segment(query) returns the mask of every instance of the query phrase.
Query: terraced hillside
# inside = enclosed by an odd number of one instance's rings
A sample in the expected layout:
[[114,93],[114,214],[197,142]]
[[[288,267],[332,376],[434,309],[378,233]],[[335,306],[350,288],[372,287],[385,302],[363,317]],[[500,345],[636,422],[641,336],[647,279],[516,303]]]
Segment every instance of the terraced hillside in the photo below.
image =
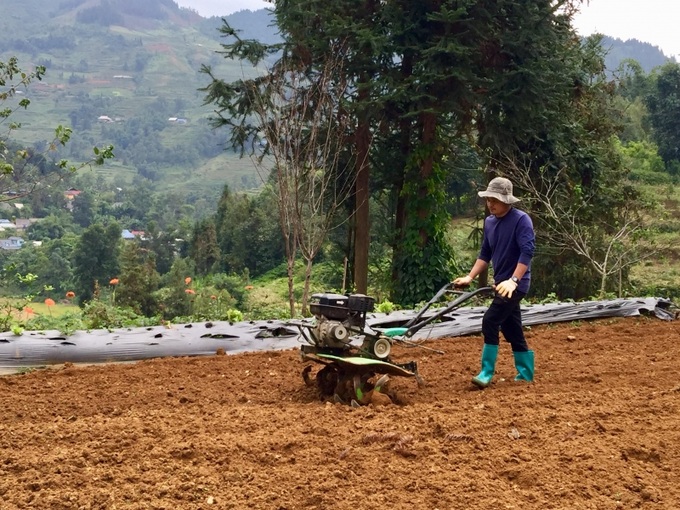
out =
[[[217,75],[228,81],[236,80],[255,71],[243,67],[240,63],[226,60],[219,54],[221,38],[216,28],[222,21],[203,19],[192,11],[179,8],[173,1],[159,0],[144,3],[157,8],[129,14],[131,2],[124,0],[110,2],[115,23],[83,22],[84,14],[101,2],[89,0],[77,0],[55,4],[46,0],[26,0],[11,16],[0,19],[0,60],[17,55],[23,68],[29,69],[42,64],[48,69],[45,78],[20,94],[6,106],[12,107],[25,96],[31,99],[30,109],[16,113],[12,118],[23,125],[12,137],[25,144],[51,140],[57,124],[74,127],[73,141],[64,156],[74,160],[85,159],[92,144],[112,143],[112,130],[141,117],[157,114],[167,123],[158,127],[157,146],[152,150],[191,155],[187,162],[170,156],[160,163],[158,186],[180,186],[184,189],[219,189],[225,181],[236,189],[258,186],[260,182],[250,161],[240,161],[226,146],[227,133],[212,131],[207,122],[213,107],[204,104],[204,95],[199,89],[209,84],[209,77],[199,72],[202,65],[210,65]],[[109,172],[132,177],[144,163],[143,150],[126,152],[119,138],[114,140],[120,155]],[[202,146],[195,157],[196,146]],[[244,19],[242,13],[235,18]]]

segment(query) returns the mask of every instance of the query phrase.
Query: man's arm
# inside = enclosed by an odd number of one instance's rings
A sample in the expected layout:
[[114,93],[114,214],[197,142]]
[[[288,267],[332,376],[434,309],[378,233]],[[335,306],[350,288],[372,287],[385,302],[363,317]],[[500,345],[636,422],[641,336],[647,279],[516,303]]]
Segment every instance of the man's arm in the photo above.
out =
[[[488,262],[482,259],[478,258],[470,271],[467,276],[457,278],[452,282],[455,286],[466,287],[480,274],[488,267]],[[525,270],[526,272],[526,265]]]
[[528,265],[520,262],[519,261],[514,271],[512,276],[517,278],[518,281],[521,280],[524,275],[528,269]]

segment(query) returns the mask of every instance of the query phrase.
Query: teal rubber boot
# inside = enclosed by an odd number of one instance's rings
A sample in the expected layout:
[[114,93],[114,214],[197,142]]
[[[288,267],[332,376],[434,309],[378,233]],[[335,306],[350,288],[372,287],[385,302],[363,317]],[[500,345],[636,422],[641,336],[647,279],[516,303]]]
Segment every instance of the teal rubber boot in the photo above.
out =
[[499,346],[497,345],[484,344],[482,352],[481,364],[482,366],[481,372],[476,376],[472,378],[472,383],[480,388],[484,388],[488,387],[494,374],[498,354]]
[[532,382],[534,378],[534,351],[529,350],[525,352],[513,352],[515,364],[518,374],[515,378],[515,381],[523,381]]

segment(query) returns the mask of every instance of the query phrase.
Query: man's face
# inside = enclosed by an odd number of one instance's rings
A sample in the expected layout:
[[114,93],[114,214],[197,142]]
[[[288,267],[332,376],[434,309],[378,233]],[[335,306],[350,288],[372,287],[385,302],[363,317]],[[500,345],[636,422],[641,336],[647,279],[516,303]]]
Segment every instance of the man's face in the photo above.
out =
[[486,197],[486,204],[491,214],[497,217],[503,217],[510,210],[511,206],[508,204],[506,204],[495,198],[491,197]]

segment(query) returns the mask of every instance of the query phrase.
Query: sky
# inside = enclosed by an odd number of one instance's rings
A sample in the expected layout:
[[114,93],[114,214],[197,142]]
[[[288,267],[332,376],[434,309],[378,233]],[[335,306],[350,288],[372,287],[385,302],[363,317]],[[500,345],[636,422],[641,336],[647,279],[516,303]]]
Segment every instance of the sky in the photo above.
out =
[[[673,56],[680,61],[680,36],[678,26],[680,18],[680,2],[676,0],[585,0],[573,23],[576,30],[582,37],[597,32],[622,40],[635,39],[657,46],[669,57]],[[204,17],[215,16],[224,16],[243,9],[256,10],[273,6],[264,0],[175,0],[180,6],[192,8]]]
[[590,0],[589,5],[583,5],[574,20],[573,26],[581,36],[587,36],[597,32],[605,35],[624,40],[633,39],[649,43],[660,48],[667,57],[673,56],[680,61],[680,39],[678,31],[678,21],[680,17],[680,3],[676,0]]
[[241,10],[248,9],[253,11],[265,8],[271,8],[274,4],[261,0],[174,0],[181,7],[185,7],[190,8],[198,12],[202,17],[219,16],[225,16]]

